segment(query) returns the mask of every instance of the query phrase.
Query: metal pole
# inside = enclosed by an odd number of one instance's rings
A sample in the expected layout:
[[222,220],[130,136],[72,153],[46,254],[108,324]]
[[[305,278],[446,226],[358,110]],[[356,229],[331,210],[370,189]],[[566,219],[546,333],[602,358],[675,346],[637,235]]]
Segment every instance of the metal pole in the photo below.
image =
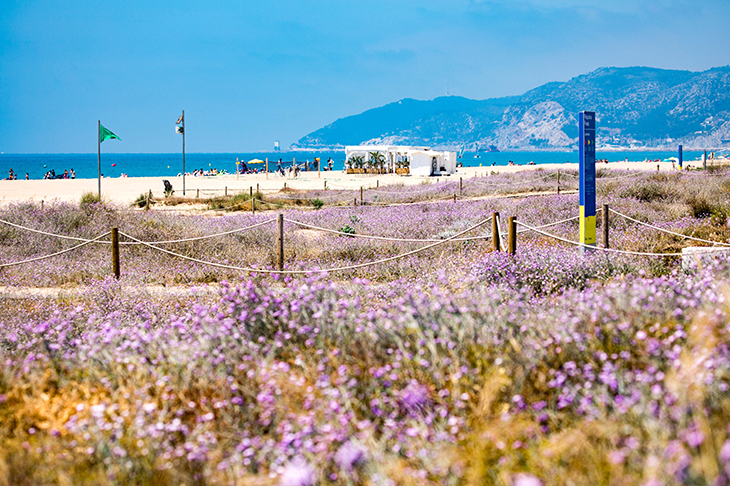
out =
[[493,251],[497,252],[501,251],[500,238],[499,232],[500,232],[498,223],[499,213],[494,211],[492,214],[492,233]]
[[100,200],[101,198],[101,174],[100,153],[100,142],[101,144],[100,135],[100,120],[98,120],[97,140],[98,142],[98,195]]
[[608,204],[603,204],[602,224],[603,226],[603,240],[605,248],[609,248],[609,209]]
[[277,267],[279,271],[283,271],[284,259],[284,241],[283,218],[283,214],[278,214],[277,219]]
[[509,225],[508,242],[508,254],[513,255],[516,253],[517,239],[517,233],[516,216],[510,216],[508,220]]
[[111,228],[112,263],[115,278],[118,279],[120,278],[120,271],[119,248],[119,240],[118,227]]
[[185,126],[184,110],[182,110],[182,161],[183,183],[183,197],[186,193],[185,174],[185,133],[186,135]]

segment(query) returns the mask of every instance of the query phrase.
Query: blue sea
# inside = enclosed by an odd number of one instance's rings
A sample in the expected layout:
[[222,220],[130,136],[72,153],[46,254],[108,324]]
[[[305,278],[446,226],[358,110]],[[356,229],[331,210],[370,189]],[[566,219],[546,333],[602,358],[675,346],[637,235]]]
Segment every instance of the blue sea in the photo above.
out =
[[[21,180],[28,174],[31,179],[42,179],[45,173],[53,169],[56,174],[63,174],[64,170],[74,169],[78,178],[97,178],[97,153],[86,154],[0,154],[0,177],[5,178],[12,168]],[[246,153],[186,153],[185,168],[188,173],[198,169],[208,170],[213,168],[235,173],[236,159],[248,161],[253,159],[270,160],[269,169],[274,170],[279,159],[283,160],[283,166],[288,166],[295,160],[299,163],[307,161],[312,162],[316,156],[324,163],[331,157],[334,162],[334,170],[344,169],[345,152],[324,152],[268,152]],[[106,177],[119,177],[123,172],[131,177],[172,177],[182,172],[182,153],[164,153],[160,154],[101,154],[101,172]],[[553,163],[578,162],[578,152],[521,152],[482,152],[477,159],[474,152],[467,152],[460,160],[464,166],[507,166],[510,161],[520,165]],[[677,151],[620,151],[602,152],[598,150],[596,158],[612,161],[639,161],[661,159],[677,156]],[[697,160],[703,153],[699,151],[684,151],[684,161]],[[261,164],[250,166],[254,168],[264,168]]]

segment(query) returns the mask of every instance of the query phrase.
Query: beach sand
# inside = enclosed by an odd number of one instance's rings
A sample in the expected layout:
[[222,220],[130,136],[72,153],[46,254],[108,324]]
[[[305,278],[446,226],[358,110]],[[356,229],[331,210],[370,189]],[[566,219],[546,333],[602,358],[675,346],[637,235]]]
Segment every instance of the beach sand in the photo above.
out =
[[[433,182],[485,176],[492,172],[507,173],[538,169],[549,170],[561,169],[568,170],[578,170],[578,164],[574,163],[542,164],[530,166],[492,166],[459,168],[455,175],[438,177],[402,176],[393,174],[383,175],[351,175],[340,171],[326,172],[302,172],[296,179],[284,178],[273,173],[265,174],[230,175],[211,177],[185,176],[186,197],[195,198],[199,189],[201,197],[222,196],[226,187],[230,194],[249,191],[252,186],[255,191],[258,183],[261,192],[266,194],[280,191],[285,185],[289,188],[304,190],[324,189],[325,180],[328,188],[333,190],[367,188],[395,184],[414,185],[429,181]],[[98,179],[76,179],[72,180],[20,180],[14,181],[0,180],[0,206],[23,201],[36,202],[44,201],[79,202],[84,193],[98,194]],[[151,191],[154,197],[160,198],[164,196],[163,178],[172,183],[176,196],[183,196],[183,177],[129,177],[125,178],[102,178],[102,199],[113,203],[129,205],[141,195]],[[596,169],[657,171],[657,164],[661,171],[673,171],[672,162],[612,162],[607,164],[597,162]]]

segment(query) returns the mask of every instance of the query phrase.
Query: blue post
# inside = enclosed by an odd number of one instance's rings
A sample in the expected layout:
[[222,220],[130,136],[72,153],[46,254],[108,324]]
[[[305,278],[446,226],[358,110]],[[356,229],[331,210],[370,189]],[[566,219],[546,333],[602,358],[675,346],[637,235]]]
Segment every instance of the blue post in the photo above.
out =
[[[579,113],[579,187],[580,191],[579,200],[580,209],[579,228],[580,236],[579,241],[585,245],[596,246],[596,186],[595,163],[595,112],[584,111]],[[580,247],[581,254],[586,253],[586,247]]]

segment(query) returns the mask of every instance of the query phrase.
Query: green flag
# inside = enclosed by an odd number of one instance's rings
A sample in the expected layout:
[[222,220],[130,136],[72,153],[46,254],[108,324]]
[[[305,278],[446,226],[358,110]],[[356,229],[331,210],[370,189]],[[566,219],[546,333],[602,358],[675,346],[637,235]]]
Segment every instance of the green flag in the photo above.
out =
[[108,139],[115,139],[122,140],[112,132],[104,127],[100,125],[99,140],[100,143]]

